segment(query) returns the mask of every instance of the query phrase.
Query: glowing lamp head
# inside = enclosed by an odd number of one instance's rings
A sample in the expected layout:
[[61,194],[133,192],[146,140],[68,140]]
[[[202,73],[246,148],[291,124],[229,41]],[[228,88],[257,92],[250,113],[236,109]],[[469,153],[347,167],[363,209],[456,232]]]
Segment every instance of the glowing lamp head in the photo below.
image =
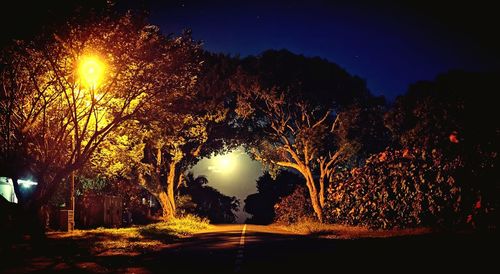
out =
[[95,88],[101,81],[103,77],[104,73],[105,66],[103,62],[99,58],[95,56],[84,56],[80,61],[78,69],[78,72],[81,83],[86,87],[91,88]]

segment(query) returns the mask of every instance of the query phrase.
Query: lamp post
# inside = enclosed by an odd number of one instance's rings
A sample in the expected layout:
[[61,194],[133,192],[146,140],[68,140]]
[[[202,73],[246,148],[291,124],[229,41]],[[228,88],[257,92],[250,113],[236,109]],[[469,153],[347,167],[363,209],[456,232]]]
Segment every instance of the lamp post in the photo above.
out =
[[[104,73],[104,66],[97,56],[85,56],[79,61],[78,72],[79,80],[80,84],[79,89],[88,89],[89,92],[92,97],[95,89],[101,80]],[[75,171],[73,170],[70,175],[70,182],[68,200],[66,220],[67,220],[67,231],[72,231],[75,226],[74,211],[75,213]],[[71,148],[73,152],[76,148],[77,143],[76,136],[76,132],[78,125],[76,120],[75,123],[74,128],[71,134]]]

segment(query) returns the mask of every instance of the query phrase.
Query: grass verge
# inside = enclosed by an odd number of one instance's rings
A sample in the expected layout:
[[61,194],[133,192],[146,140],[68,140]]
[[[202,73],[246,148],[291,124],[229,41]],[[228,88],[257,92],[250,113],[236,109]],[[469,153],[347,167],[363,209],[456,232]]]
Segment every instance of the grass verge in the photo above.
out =
[[319,237],[337,239],[349,239],[372,238],[383,238],[416,235],[420,235],[432,233],[432,229],[423,227],[423,228],[394,229],[388,230],[374,230],[367,227],[355,226],[350,226],[335,224],[326,224],[317,222],[317,221],[306,219],[296,223],[288,225],[282,224],[273,224],[282,229],[304,235],[318,236]]
[[168,244],[173,242],[179,238],[185,237],[197,232],[210,228],[208,220],[193,216],[185,216],[185,217],[173,219],[165,222],[156,223],[145,226],[137,226],[126,228],[100,228],[89,230],[76,230],[71,233],[63,233],[59,232],[51,233],[47,237],[62,240],[71,240],[77,243],[81,249],[86,249],[91,253],[95,255],[105,255],[126,253],[131,254],[160,250]]

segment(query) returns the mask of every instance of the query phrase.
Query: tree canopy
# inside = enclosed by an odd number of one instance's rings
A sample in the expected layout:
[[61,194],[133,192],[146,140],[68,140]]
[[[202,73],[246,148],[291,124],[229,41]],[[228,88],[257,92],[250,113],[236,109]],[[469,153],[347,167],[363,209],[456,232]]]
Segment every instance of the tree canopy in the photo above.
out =
[[[147,23],[144,17],[128,13],[123,15],[100,16],[76,23],[72,22],[60,27],[58,32],[52,34],[44,33],[32,41],[19,41],[3,52],[2,59],[1,123],[2,129],[2,167],[13,167],[3,171],[8,177],[17,178],[25,173],[31,173],[39,183],[32,201],[38,206],[47,201],[63,179],[84,164],[109,134],[123,123],[139,115],[141,110],[159,97],[175,100],[194,80],[199,62],[196,58],[197,45],[187,36],[169,38],[161,35],[158,28]],[[77,70],[87,57],[102,61],[103,75],[98,84],[89,85]]]

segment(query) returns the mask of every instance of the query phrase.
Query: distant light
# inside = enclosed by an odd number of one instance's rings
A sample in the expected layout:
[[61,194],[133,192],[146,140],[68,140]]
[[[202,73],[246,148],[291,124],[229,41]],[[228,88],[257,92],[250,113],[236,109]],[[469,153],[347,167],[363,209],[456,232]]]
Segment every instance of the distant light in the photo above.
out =
[[230,153],[222,155],[218,155],[212,158],[211,160],[213,164],[208,166],[208,169],[215,173],[228,174],[230,174],[237,168],[239,159],[239,154],[235,152],[230,152]]
[[22,179],[18,180],[18,184],[24,188],[31,188],[31,187],[36,185],[39,183],[35,182],[34,182],[30,180],[20,180]]

